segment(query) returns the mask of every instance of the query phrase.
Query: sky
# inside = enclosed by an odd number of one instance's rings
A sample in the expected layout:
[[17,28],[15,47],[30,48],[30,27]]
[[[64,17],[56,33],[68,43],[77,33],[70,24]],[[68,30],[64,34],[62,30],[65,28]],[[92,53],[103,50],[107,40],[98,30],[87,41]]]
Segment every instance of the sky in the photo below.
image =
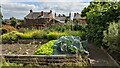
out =
[[24,17],[30,12],[28,11],[32,9],[34,13],[35,12],[39,12],[44,11],[49,12],[51,10],[53,11],[53,15],[56,11],[56,14],[63,14],[67,15],[71,12],[72,13],[76,12],[80,13],[84,8],[85,7],[86,7],[90,4],[88,3],[94,0],[2,0],[2,2],[0,4],[2,7],[3,20],[4,19],[9,19],[10,17],[14,17],[18,19],[24,19]]

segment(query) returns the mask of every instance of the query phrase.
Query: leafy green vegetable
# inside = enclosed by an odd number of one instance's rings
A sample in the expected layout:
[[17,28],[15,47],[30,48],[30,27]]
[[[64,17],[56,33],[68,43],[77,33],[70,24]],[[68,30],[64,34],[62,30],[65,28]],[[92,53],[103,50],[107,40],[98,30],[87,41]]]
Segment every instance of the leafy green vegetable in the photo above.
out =
[[52,55],[53,54],[53,50],[54,46],[53,48],[54,42],[57,40],[54,40],[50,41],[48,43],[44,44],[36,51],[35,52],[36,55]]
[[85,54],[83,53],[88,53],[83,47],[81,41],[80,43],[81,39],[79,36],[63,36],[55,42],[54,47],[55,45],[54,54],[57,54],[66,53],[73,54],[80,53]]

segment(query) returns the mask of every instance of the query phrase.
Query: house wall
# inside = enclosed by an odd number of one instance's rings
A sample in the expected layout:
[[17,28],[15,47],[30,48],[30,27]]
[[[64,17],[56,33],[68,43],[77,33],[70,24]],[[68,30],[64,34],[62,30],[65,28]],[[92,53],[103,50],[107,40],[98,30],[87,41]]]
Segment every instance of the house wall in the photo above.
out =
[[[25,22],[24,27],[26,27],[35,26],[47,23],[50,19],[48,18],[42,18],[38,19],[25,19],[24,22]],[[38,26],[38,27],[39,27],[40,26]]]

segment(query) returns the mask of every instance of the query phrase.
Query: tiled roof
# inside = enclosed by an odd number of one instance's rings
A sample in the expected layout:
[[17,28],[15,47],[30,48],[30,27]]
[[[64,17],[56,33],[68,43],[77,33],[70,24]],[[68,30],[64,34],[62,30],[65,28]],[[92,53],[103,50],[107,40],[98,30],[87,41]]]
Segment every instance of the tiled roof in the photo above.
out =
[[25,18],[29,19],[33,19],[42,18],[49,18],[52,14],[53,13],[49,14],[49,12],[43,12],[43,16],[40,16],[41,12],[32,12],[28,14]]
[[55,17],[55,19],[61,21],[65,21],[66,17]]

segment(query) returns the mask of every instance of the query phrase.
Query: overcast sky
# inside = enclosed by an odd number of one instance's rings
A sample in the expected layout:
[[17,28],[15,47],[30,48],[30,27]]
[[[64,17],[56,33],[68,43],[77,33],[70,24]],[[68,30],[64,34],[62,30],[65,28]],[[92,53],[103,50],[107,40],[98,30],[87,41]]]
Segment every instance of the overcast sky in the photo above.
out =
[[91,0],[2,0],[1,4],[0,4],[2,7],[2,12],[4,19],[8,18],[9,19],[10,17],[14,17],[20,19],[24,19],[24,17],[28,14],[30,9],[31,9],[36,12],[45,11],[47,11],[52,10],[54,14],[54,12],[58,13],[56,14],[63,13],[67,15],[71,12],[71,13],[78,12],[80,13],[83,9],[83,8],[88,6],[90,1],[93,1]]

